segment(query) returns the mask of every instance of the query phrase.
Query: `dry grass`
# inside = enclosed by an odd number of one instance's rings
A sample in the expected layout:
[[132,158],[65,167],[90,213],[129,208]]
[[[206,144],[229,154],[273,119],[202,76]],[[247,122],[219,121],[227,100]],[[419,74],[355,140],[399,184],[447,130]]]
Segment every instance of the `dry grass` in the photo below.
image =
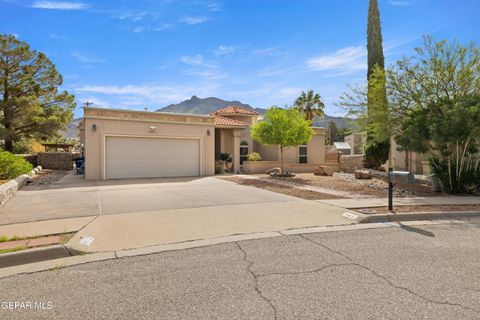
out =
[[27,249],[27,247],[25,246],[18,246],[14,248],[4,249],[0,250],[0,254],[8,253],[13,252],[19,251]]
[[300,198],[308,200],[336,199],[340,199],[342,197],[335,196],[333,195],[306,190],[302,190],[291,187],[275,184],[268,181],[255,179],[246,179],[238,177],[233,176],[231,177],[225,177],[220,179],[222,179],[234,182],[241,185],[251,186],[266,190],[283,194]]

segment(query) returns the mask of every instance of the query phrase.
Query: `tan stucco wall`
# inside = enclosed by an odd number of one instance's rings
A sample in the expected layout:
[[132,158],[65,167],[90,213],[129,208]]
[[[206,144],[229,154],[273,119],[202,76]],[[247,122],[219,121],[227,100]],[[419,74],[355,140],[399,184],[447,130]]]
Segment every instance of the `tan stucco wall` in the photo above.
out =
[[255,152],[259,153],[262,159],[262,160],[269,161],[276,161],[281,158],[280,157],[280,152],[278,146],[269,146],[263,145],[259,142],[255,142]]
[[[307,160],[309,164],[325,164],[325,129],[321,128],[314,128],[315,133],[311,140],[307,143]],[[262,156],[262,160],[269,161],[276,161],[280,159],[280,151],[278,146],[266,146],[256,142],[255,145],[256,151]],[[292,147],[284,149],[284,161],[295,163],[298,163],[299,149],[298,147]]]
[[423,174],[423,166],[422,161],[426,160],[426,157],[424,155],[413,152],[408,152],[408,162],[407,159],[407,152],[397,151],[398,145],[393,137],[391,140],[391,149],[392,165],[394,170],[409,171],[415,174]]
[[[173,137],[196,138],[200,139],[201,151],[202,155],[201,162],[201,174],[206,176],[214,174],[214,149],[215,141],[214,118],[158,114],[145,112],[127,112],[107,110],[91,109],[85,108],[85,169],[86,179],[91,180],[99,180],[105,178],[104,162],[105,146],[105,137],[111,135],[137,136],[140,137]],[[150,126],[156,126],[155,132],[151,132]],[[97,128],[95,132],[91,129],[94,123]],[[207,135],[207,131],[210,131],[210,135]]]

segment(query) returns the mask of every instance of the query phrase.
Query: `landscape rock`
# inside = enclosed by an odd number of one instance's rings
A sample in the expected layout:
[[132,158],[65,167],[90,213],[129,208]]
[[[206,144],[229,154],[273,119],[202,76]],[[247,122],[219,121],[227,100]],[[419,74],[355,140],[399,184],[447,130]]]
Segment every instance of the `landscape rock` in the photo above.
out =
[[282,173],[282,172],[281,168],[277,167],[275,168],[271,168],[266,170],[265,173],[266,174],[278,174]]
[[358,170],[354,170],[356,171],[354,173],[355,179],[372,179],[372,175],[371,175],[370,171],[362,169]]
[[328,166],[320,166],[314,169],[314,175],[331,176],[333,176],[334,172],[333,168],[332,168]]

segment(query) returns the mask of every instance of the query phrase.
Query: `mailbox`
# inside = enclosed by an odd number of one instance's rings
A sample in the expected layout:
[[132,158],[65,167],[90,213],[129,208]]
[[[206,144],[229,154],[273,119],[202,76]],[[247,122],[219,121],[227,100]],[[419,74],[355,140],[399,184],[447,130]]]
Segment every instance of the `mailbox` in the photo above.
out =
[[411,173],[407,171],[392,171],[388,173],[388,181],[389,183],[398,184],[410,184],[414,183],[415,179],[414,174]]
[[388,174],[388,207],[389,211],[393,211],[393,188],[395,184],[409,184],[414,183],[415,179],[414,174],[411,173],[407,171],[389,171]]

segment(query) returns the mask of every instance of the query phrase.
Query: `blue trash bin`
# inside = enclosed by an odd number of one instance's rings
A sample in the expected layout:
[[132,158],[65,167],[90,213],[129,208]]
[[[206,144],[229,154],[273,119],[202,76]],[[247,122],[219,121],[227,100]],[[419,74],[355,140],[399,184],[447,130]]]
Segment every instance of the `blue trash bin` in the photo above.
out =
[[84,172],[84,157],[79,157],[74,159],[76,167],[76,173],[79,174],[83,174]]

